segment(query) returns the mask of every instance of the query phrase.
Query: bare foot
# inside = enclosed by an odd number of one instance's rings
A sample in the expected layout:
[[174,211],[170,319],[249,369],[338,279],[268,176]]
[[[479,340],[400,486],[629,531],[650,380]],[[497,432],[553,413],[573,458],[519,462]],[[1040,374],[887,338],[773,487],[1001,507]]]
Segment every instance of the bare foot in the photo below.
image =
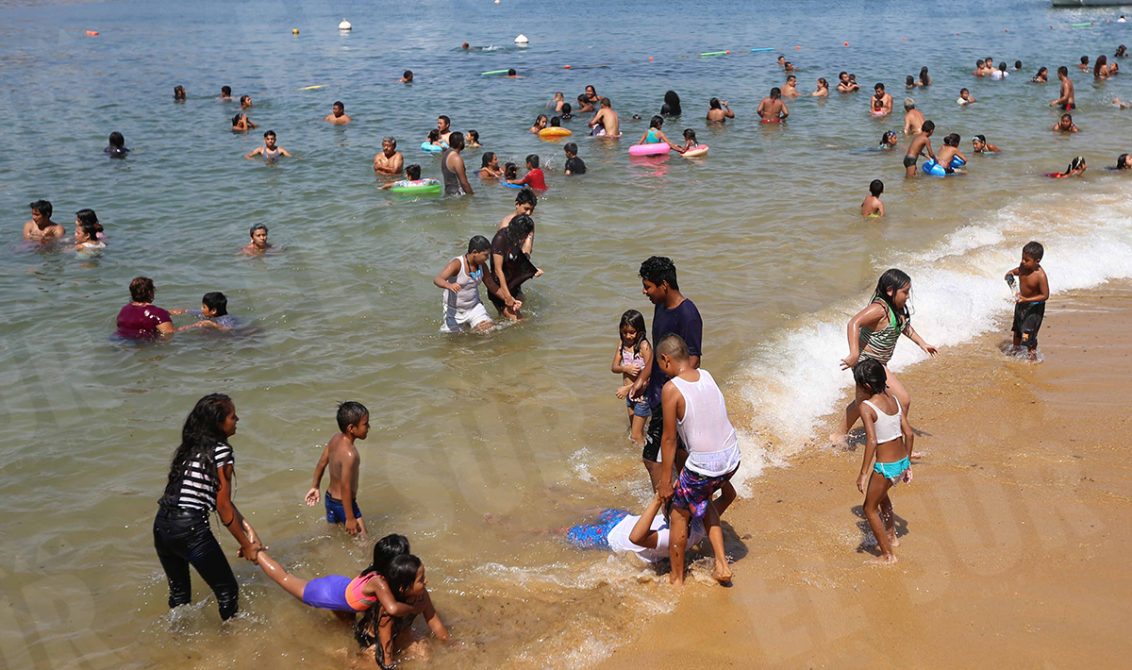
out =
[[868,564],[883,565],[889,565],[894,564],[898,561],[894,553],[872,558],[867,561]]
[[733,574],[726,562],[716,563],[711,575],[717,582],[723,585],[727,585],[732,582]]
[[891,547],[896,547],[900,546],[900,542],[895,531],[893,531],[888,533],[889,543]]

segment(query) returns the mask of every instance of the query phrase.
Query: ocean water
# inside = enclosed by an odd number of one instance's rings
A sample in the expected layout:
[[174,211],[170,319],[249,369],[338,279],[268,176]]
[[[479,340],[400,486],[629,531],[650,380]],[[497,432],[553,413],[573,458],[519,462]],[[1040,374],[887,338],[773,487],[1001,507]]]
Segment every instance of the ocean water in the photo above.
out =
[[[6,446],[0,477],[1,666],[8,667],[235,667],[249,660],[286,667],[364,664],[341,626],[292,600],[253,567],[233,557],[245,617],[222,628],[211,595],[196,578],[194,605],[170,615],[149,529],[181,423],[197,398],[214,390],[232,394],[242,420],[236,437],[237,503],[285,566],[301,576],[355,572],[368,564],[369,545],[331,529],[301,501],[340,400],[360,400],[372,410],[359,497],[371,534],[405,533],[428,568],[431,592],[456,642],[435,652],[434,667],[583,667],[610,653],[643,618],[671,607],[677,596],[631,560],[566,549],[558,530],[603,507],[640,508],[648,482],[629,441],[609,364],[624,309],[652,313],[636,275],[641,260],[656,253],[675,259],[682,288],[704,315],[704,364],[721,382],[744,441],[743,492],[758,504],[758,474],[810,445],[851,382],[837,364],[845,354],[844,323],[864,303],[882,270],[900,266],[912,276],[915,327],[942,350],[1005,324],[1011,300],[1001,277],[1030,238],[1043,241],[1053,293],[1132,277],[1132,183],[1103,169],[1128,147],[1129,114],[1108,101],[1132,96],[1132,74],[1099,83],[1075,69],[1080,135],[1054,135],[1056,85],[1029,84],[1034,71],[1109,53],[1132,36],[1113,10],[1053,10],[1039,0],[1005,2],[682,3],[645,7],[631,2],[338,2],[326,7],[254,0],[240,3],[10,3],[0,9],[0,198],[7,230],[0,252],[0,438]],[[539,202],[534,260],[547,274],[526,284],[528,320],[485,337],[439,335],[440,297],[430,278],[476,234],[491,235],[514,193],[470,178],[477,194],[462,200],[402,200],[380,190],[369,165],[383,135],[396,135],[409,162],[438,177],[437,160],[415,149],[441,113],[507,160],[542,155],[551,189]],[[900,106],[904,76],[927,64],[935,83],[911,94],[942,135],[985,133],[1004,153],[972,158],[968,176],[905,181],[899,156],[869,150],[902,120],[869,118],[866,94],[792,101],[787,127],[760,127],[752,121],[759,98],[784,79],[773,58],[781,51],[797,65],[801,90],[851,70],[866,89],[883,80]],[[160,306],[194,308],[205,291],[222,290],[247,328],[235,336],[191,332],[151,346],[127,346],[109,337],[131,277],[153,276]],[[626,136],[618,146],[575,135],[590,174],[565,179],[561,143],[543,143],[525,131],[557,90],[572,100],[588,83],[615,101]],[[22,244],[17,231],[37,198],[49,198],[69,231],[75,210],[91,206],[106,226],[110,248],[95,261]],[[643,131],[668,88],[681,94],[685,116],[664,126],[672,138],[689,126],[713,149],[705,160],[629,161],[625,149]],[[272,167],[240,158],[260,140],[227,131],[236,106],[215,99],[224,83],[256,100],[249,116],[297,157]],[[856,208],[874,177],[886,181],[887,219],[862,222]],[[1003,83],[972,78],[972,62],[986,55],[1025,67]],[[268,224],[276,252],[256,260],[238,256],[251,224]],[[722,128],[707,128],[702,118],[712,95],[729,99],[739,118]],[[111,130],[122,131],[134,152],[122,163],[100,153]],[[1081,181],[1045,179],[1080,153],[1092,167]],[[338,129],[320,121],[335,100],[343,100],[355,123]],[[737,527],[727,541],[736,559],[758,547]],[[517,67],[522,79],[480,77],[481,71]],[[920,360],[906,342],[893,361],[898,368]],[[953,101],[968,86],[980,102],[964,109]],[[411,88],[396,83],[406,67],[418,76]],[[189,89],[186,104],[171,101],[177,83]],[[335,30],[343,16],[355,25],[350,35]],[[531,39],[525,50],[511,44],[520,31]],[[492,48],[462,52],[460,42]]]

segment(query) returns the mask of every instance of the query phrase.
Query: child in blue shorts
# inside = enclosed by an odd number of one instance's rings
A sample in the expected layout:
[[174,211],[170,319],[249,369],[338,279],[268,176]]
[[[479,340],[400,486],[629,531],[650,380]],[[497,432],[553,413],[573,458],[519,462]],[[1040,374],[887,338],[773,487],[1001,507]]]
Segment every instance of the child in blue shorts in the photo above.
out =
[[368,436],[369,424],[369,411],[359,402],[349,401],[339,405],[336,418],[340,432],[334,435],[324,449],[313,473],[312,485],[305,497],[306,504],[313,507],[319,502],[321,481],[326,468],[330,466],[330,479],[325,498],[327,523],[344,524],[349,535],[365,535],[366,530],[361,511],[356,502],[360,465],[360,458],[354,440],[364,440]]

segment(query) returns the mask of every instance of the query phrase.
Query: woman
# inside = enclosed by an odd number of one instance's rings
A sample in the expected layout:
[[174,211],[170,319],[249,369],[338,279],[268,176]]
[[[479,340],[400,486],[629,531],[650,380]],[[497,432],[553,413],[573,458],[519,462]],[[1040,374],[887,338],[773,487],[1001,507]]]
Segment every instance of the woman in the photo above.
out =
[[1103,54],[1096,58],[1094,65],[1094,69],[1093,73],[1095,79],[1107,79],[1110,75],[1110,69],[1107,63],[1107,56]]
[[1043,66],[1039,68],[1039,69],[1032,79],[1032,83],[1037,83],[1044,84],[1048,82],[1048,68]]
[[158,337],[171,337],[174,331],[169,312],[152,304],[155,294],[155,289],[152,279],[140,276],[133,279],[130,284],[131,302],[122,307],[117,317],[118,336],[129,339],[150,339]]
[[448,146],[441,155],[441,167],[445,196],[453,196],[472,195],[474,192],[467,179],[464,160],[459,154],[465,147],[463,132],[453,132],[449,135]]
[[670,90],[664,94],[664,100],[660,112],[660,116],[671,117],[679,117],[682,112],[679,95],[674,91]]
[[828,81],[824,78],[818,78],[815,90],[811,94],[812,97],[828,97],[829,89]]
[[523,299],[521,285],[527,280],[541,275],[542,271],[534,266],[529,257],[529,250],[533,242],[534,221],[529,215],[517,215],[511,219],[510,223],[496,232],[491,244],[491,272],[483,278],[489,290],[489,298],[498,311],[506,318],[513,321],[523,318],[520,312]]
[[731,110],[728,101],[713,97],[709,102],[709,110],[706,118],[708,122],[719,123],[724,123],[726,119],[731,119],[735,118],[735,113]]
[[233,402],[227,395],[216,393],[201,398],[185,420],[181,442],[174,454],[166,485],[153,526],[154,544],[169,584],[169,608],[187,604],[191,601],[190,563],[211,587],[217,599],[221,618],[226,621],[236,613],[238,602],[238,585],[222,549],[209,528],[209,512],[215,510],[221,522],[240,544],[239,555],[253,562],[263,547],[230,498],[234,474],[234,454],[227,440],[235,433],[238,420]]

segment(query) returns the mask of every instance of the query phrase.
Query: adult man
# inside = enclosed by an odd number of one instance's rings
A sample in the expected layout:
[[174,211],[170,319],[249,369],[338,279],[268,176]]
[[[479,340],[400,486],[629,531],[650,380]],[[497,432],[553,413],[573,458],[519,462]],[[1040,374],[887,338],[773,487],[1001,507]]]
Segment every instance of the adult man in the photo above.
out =
[[601,107],[588,123],[588,126],[594,130],[593,134],[597,136],[614,137],[619,137],[621,133],[619,123],[619,118],[618,113],[614,111],[610,98],[604,97],[601,100]]
[[777,87],[773,87],[770,91],[769,96],[763,99],[760,103],[756,111],[764,124],[775,123],[782,123],[789,115],[789,110],[785,104],[781,99],[781,90]]
[[404,159],[402,154],[396,150],[396,139],[391,136],[385,136],[382,141],[382,151],[376,154],[373,160],[373,168],[376,173],[385,175],[400,176],[402,172]]
[[51,220],[51,216],[53,212],[53,206],[48,200],[38,200],[29,204],[32,218],[23,225],[23,239],[44,242],[60,239],[66,234],[63,226]]
[[324,120],[334,125],[346,125],[353,119],[344,113],[344,104],[340,101],[335,101],[332,106],[332,113],[327,115]]

